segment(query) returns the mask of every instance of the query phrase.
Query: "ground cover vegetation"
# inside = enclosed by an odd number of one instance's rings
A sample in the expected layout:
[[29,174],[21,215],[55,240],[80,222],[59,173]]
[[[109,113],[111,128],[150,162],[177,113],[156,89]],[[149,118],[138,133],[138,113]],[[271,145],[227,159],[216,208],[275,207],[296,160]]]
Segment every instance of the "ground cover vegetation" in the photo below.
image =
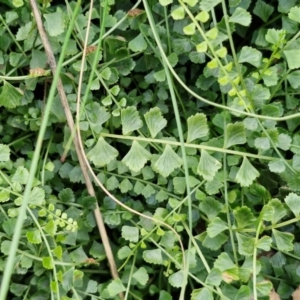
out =
[[300,119],[299,104],[300,82],[300,0],[181,0],[147,0],[131,1],[104,0],[91,2],[0,0],[0,9],[0,254],[0,299],[120,299],[199,300],[300,299],[300,245],[299,238],[300,202]]

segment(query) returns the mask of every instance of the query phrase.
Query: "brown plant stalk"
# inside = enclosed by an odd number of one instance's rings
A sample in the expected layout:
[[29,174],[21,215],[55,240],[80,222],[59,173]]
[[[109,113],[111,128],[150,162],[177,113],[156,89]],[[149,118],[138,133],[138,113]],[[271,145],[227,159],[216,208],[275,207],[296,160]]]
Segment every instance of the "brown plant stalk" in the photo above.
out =
[[[75,125],[65,92],[63,86],[61,79],[59,79],[57,85],[57,89],[66,117],[68,126],[72,132],[76,132],[74,136],[73,142],[75,147],[79,162],[84,178],[87,190],[90,196],[96,197],[95,191],[93,185],[89,176],[88,168],[82,154],[80,147],[78,133],[75,129]],[[107,233],[100,210],[96,200],[96,208],[94,209],[94,213],[98,229],[101,237],[108,261],[111,273],[113,279],[117,279],[119,277],[111,247],[109,241]],[[56,61],[48,39],[44,28],[39,10],[35,0],[30,0],[30,3],[35,20],[37,25],[38,31],[44,47],[47,57],[48,63],[51,69],[53,75],[57,72]],[[123,294],[119,296],[123,299],[124,298]]]

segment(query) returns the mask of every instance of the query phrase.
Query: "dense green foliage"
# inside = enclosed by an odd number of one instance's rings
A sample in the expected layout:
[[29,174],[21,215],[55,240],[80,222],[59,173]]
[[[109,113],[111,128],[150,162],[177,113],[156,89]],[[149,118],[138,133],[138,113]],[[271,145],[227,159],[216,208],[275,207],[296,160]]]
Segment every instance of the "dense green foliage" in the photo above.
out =
[[[16,255],[7,299],[117,299],[122,291],[127,299],[192,300],[231,299],[289,299],[300,284],[300,252],[299,231],[300,209],[300,122],[299,103],[300,83],[300,0],[184,0],[145,0],[132,3],[128,0],[103,0],[94,2],[89,19],[90,2],[82,5],[73,27],[68,26],[77,3],[65,1],[40,1],[40,10],[52,49],[58,61],[63,43],[68,42],[60,74],[74,118],[78,113],[82,142],[95,175],[92,179],[96,188],[98,180],[119,200],[132,210],[119,205],[101,189],[97,188],[97,199],[88,195],[59,96],[48,97],[53,78],[29,3],[18,0],[0,0],[0,240],[0,279],[5,275],[5,265],[12,248],[12,237],[17,230],[21,235]],[[103,246],[94,217],[95,200],[99,204],[114,252],[120,279],[112,280]],[[36,137],[44,121],[47,126],[38,163],[32,163],[36,148]],[[21,205],[27,199],[26,215],[22,229],[16,227]],[[82,66],[82,56],[87,32],[87,55]],[[34,164],[37,169],[34,180],[30,182],[30,171]],[[53,101],[49,114],[44,110],[48,101]],[[76,104],[78,88],[81,100],[79,112]],[[66,38],[68,28],[72,30],[71,39]],[[29,194],[24,196],[26,184]],[[138,216],[134,211],[149,217]]]

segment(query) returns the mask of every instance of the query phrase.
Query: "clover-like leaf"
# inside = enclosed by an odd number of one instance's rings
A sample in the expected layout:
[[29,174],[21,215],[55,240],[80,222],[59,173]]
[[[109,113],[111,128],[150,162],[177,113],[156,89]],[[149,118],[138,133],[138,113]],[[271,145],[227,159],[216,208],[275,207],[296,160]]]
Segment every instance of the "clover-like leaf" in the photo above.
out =
[[63,33],[65,28],[65,17],[62,11],[60,10],[58,10],[54,13],[45,14],[43,15],[46,20],[45,25],[46,29],[50,36],[54,37],[59,35]]
[[227,136],[226,143],[225,147],[228,148],[232,146],[233,145],[246,143],[246,138],[244,124],[241,122],[237,122],[233,124],[227,124],[226,128],[226,132]]
[[245,46],[241,49],[240,55],[238,60],[240,64],[246,62],[258,68],[260,66],[262,57],[262,53],[256,49],[251,47]]
[[269,18],[272,14],[274,10],[274,7],[268,4],[261,0],[258,0],[255,5],[254,10],[253,8],[253,13],[259,17],[265,22],[267,22]]
[[199,207],[201,211],[205,213],[209,220],[211,220],[221,212],[223,208],[223,204],[211,197],[206,197],[202,202],[201,200]]
[[244,157],[243,162],[235,178],[236,182],[238,182],[241,186],[246,187],[251,185],[255,178],[256,178],[260,175],[258,171],[253,167],[247,158],[248,157]]
[[109,80],[109,79],[112,74],[111,69],[108,67],[107,67],[101,71],[100,75],[103,79],[108,80]]
[[187,143],[189,143],[198,138],[200,138],[205,136],[208,134],[209,130],[207,123],[207,119],[205,114],[201,113],[197,113],[196,115],[192,116],[190,116],[187,120],[188,131],[187,138]]
[[132,171],[137,172],[141,170],[149,159],[152,157],[151,153],[141,146],[138,142],[134,140],[132,143],[131,149],[129,151],[126,155],[122,160],[123,163]]
[[182,158],[177,155],[171,147],[171,146],[167,144],[163,152],[163,153],[154,164],[153,166],[153,170],[158,173],[162,175],[164,177],[168,177],[175,169],[180,167],[183,163]]
[[234,209],[233,213],[235,217],[235,219],[237,223],[237,227],[239,230],[244,228],[247,227],[253,227],[256,220],[250,208],[243,206],[244,207],[239,207]]
[[128,43],[128,47],[131,51],[135,52],[139,52],[145,50],[147,47],[147,43],[144,38],[142,33],[140,33],[140,34]]
[[174,0],[159,0],[159,2],[162,6],[166,6],[174,2],[172,1]]
[[210,17],[209,13],[206,11],[201,11],[200,13],[196,15],[195,19],[200,21],[200,22],[204,23],[208,21]]
[[236,267],[236,266],[232,261],[228,254],[224,252],[222,253],[221,253],[215,261],[214,263],[214,267],[222,272],[225,272],[223,271],[228,270]]
[[181,270],[177,271],[177,272],[172,274],[169,278],[169,283],[174,287],[179,288],[183,286],[184,278],[184,272]]
[[200,3],[200,9],[204,11],[209,11],[213,8],[220,3],[221,3],[221,0],[202,0]]
[[185,15],[185,11],[183,7],[181,5],[179,8],[178,6],[175,10],[174,9],[171,13],[172,18],[175,20],[179,20],[183,19]]
[[40,231],[38,229],[34,229],[34,230],[27,231],[26,234],[27,239],[30,243],[35,244],[40,244],[42,241]]
[[284,201],[288,206],[296,217],[298,217],[300,213],[300,196],[294,193],[289,193],[289,195],[285,197]]
[[269,162],[268,165],[271,172],[277,173],[281,173],[285,171],[286,166],[284,161],[282,160],[276,160]]
[[124,225],[122,228],[122,237],[126,240],[130,241],[131,242],[138,242],[139,238],[139,229],[136,227]]
[[122,131],[125,136],[135,130],[137,130],[143,126],[143,123],[136,108],[137,107],[131,106],[121,110],[121,115]]
[[212,238],[216,236],[225,230],[229,229],[228,228],[227,224],[224,222],[218,217],[216,217],[210,222],[207,228],[207,232],[208,236]]
[[0,107],[3,106],[6,108],[14,108],[20,105],[21,105],[21,100],[23,97],[23,92],[19,89],[16,88],[8,82],[4,81],[4,82],[1,94],[0,95]]
[[[288,15],[289,19],[290,19],[299,23],[300,23],[300,7],[294,6],[296,7],[292,7],[290,10]],[[288,2],[287,0],[286,2]]]
[[294,247],[293,245],[294,235],[288,232],[282,232],[275,229],[272,229],[272,231],[274,238],[276,242],[277,247],[279,250],[280,251],[287,252],[292,251]]
[[16,182],[22,184],[26,184],[28,179],[29,173],[27,169],[23,166],[19,166],[16,171],[12,178],[11,177],[12,182]]
[[2,144],[0,144],[0,162],[4,162],[9,160],[10,156],[10,150],[9,146]]
[[137,280],[138,283],[144,286],[148,282],[149,278],[149,276],[146,269],[144,267],[140,267],[137,271],[133,273],[132,277]]
[[159,249],[155,249],[151,250],[145,250],[143,253],[143,258],[146,262],[154,264],[163,264],[163,262],[162,251]]
[[183,28],[183,32],[187,35],[193,35],[195,32],[196,27],[195,23],[189,23],[191,24],[187,25]]
[[191,300],[211,300],[215,299],[213,297],[212,291],[208,288],[204,287],[205,288],[201,288],[193,290],[191,296]]
[[38,187],[34,187],[30,193],[29,200],[29,202],[27,203],[34,205],[38,205],[40,206],[44,204],[45,200],[45,192],[42,188]]
[[236,236],[238,243],[238,251],[240,255],[249,256],[250,256],[253,254],[255,243],[255,238],[249,238],[249,236],[243,235],[237,232],[236,235]]
[[272,243],[272,238],[268,236],[264,236],[258,240],[256,246],[258,246],[256,247],[265,251],[270,251],[270,250]]
[[96,166],[99,167],[106,165],[118,156],[118,151],[113,147],[107,143],[103,137],[100,137],[97,142],[97,143],[87,154],[88,159]]
[[291,85],[293,89],[297,89],[300,85],[300,71],[298,70],[293,72],[292,72],[287,75],[287,79],[290,84]]
[[126,289],[121,280],[122,279],[116,278],[118,279],[114,279],[107,287],[108,292],[111,297],[113,297],[117,295],[126,290]]
[[284,50],[283,52],[286,57],[287,61],[287,62],[289,69],[296,69],[300,68],[300,50],[298,49],[293,49],[291,50]]
[[144,115],[147,126],[150,132],[152,138],[154,138],[167,124],[167,122],[165,118],[163,118],[161,111],[158,107],[153,107],[155,108],[152,108]]
[[230,18],[229,17],[229,22],[236,23],[245,26],[249,26],[251,22],[252,16],[251,18],[251,14],[244,9],[240,7],[237,7],[234,12]]
[[214,177],[217,172],[222,166],[222,164],[215,158],[209,154],[208,153],[208,152],[203,149],[201,151],[201,155],[197,170],[198,174],[200,174],[204,179],[208,181],[212,181]]

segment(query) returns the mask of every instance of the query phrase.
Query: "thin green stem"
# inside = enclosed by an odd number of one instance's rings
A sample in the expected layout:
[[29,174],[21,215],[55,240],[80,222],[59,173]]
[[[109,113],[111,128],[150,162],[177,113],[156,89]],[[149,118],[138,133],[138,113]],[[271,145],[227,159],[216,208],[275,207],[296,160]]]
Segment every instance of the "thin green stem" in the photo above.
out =
[[256,276],[257,272],[256,268],[257,256],[257,245],[260,233],[260,230],[262,225],[262,221],[260,221],[256,229],[255,244],[253,252],[253,266],[252,264],[253,272],[253,300],[257,300],[257,287],[256,289],[257,282],[257,278]]
[[[272,157],[259,155],[227,149],[210,146],[204,145],[200,145],[194,144],[184,143],[184,146],[188,148],[192,148],[201,149],[218,152],[236,155],[249,157],[258,159],[262,160],[271,161],[278,159],[276,157]],[[122,139],[129,140],[143,141],[148,142],[173,145],[174,146],[181,146],[180,142],[168,140],[156,139],[149,138],[147,137],[127,136],[112,134],[102,132],[104,133],[100,133],[101,136],[111,138],[122,140]]]
[[[175,93],[173,88],[173,84],[171,76],[169,70],[166,65],[164,57],[162,57],[163,66],[165,71],[168,84],[169,88],[174,112],[180,141],[180,146],[182,154],[184,171],[185,175],[186,186],[188,198],[188,211],[189,225],[191,231],[192,229],[192,201],[190,195],[190,190],[189,173],[184,142],[183,132],[181,122],[179,111],[178,107]],[[156,30],[155,23],[153,19],[152,13],[146,0],[143,0],[144,5],[148,18],[151,29],[154,36],[157,44],[162,44]],[[179,299],[185,300],[185,291],[187,283],[189,263],[189,255],[187,255],[186,260],[186,267],[184,271],[184,277],[182,285]],[[188,246],[188,252],[191,248],[191,240],[189,237]],[[162,49],[162,47],[159,48]]]

